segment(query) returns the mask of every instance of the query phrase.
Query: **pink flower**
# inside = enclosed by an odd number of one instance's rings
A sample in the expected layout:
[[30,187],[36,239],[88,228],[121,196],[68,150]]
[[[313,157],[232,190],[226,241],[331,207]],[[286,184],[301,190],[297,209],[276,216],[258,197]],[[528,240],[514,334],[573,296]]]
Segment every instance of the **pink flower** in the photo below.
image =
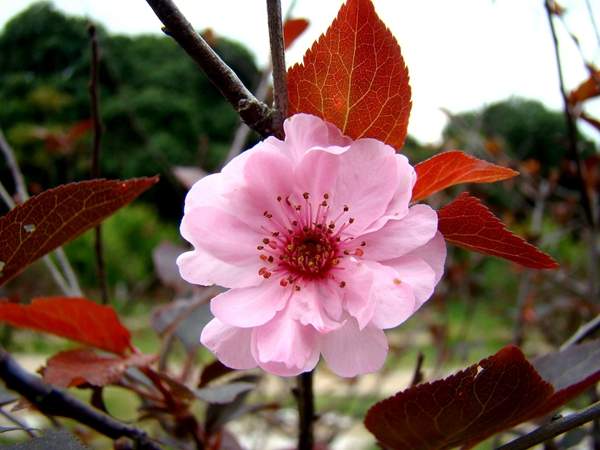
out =
[[271,137],[235,158],[219,173],[208,176],[197,182],[187,195],[180,233],[194,246],[194,250],[181,255],[178,260],[181,276],[191,283],[202,285],[220,285],[231,289],[211,300],[211,310],[215,317],[202,331],[201,340],[225,365],[238,369],[259,367],[274,374],[289,376],[312,370],[322,355],[333,372],[348,377],[381,369],[389,347],[383,329],[395,327],[410,317],[431,295],[442,274],[446,253],[445,243],[437,228],[437,213],[428,206],[420,204],[409,206],[416,175],[405,156],[396,154],[391,147],[373,139],[352,140],[342,135],[338,129],[314,116],[299,114],[285,120],[285,141]]

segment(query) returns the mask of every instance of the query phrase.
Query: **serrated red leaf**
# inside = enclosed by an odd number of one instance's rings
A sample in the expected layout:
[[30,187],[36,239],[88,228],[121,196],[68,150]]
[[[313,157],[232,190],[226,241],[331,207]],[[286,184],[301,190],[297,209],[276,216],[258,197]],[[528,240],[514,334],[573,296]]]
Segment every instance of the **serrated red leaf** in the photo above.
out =
[[399,150],[404,143],[411,106],[411,93],[408,73],[397,41],[383,22],[379,19],[370,0],[348,0],[341,8],[336,18],[329,28],[305,54],[302,64],[296,64],[288,70],[289,114],[306,113],[315,115],[335,125],[346,135],[354,139],[369,137],[382,141]]
[[465,192],[453,201],[438,211],[438,226],[439,230],[448,242],[478,252],[503,258],[530,268],[541,269],[553,269],[559,266],[551,257],[508,230],[502,222],[478,199]]
[[67,184],[45,191],[16,207],[0,218],[0,286],[18,274],[34,261],[93,227],[131,201],[158,181],[158,177],[125,180],[92,180]]
[[448,151],[436,155],[416,165],[417,180],[413,190],[413,201],[417,201],[425,198],[432,194],[457,184],[466,183],[489,183],[511,178],[519,174],[511,169],[493,164],[466,154],[460,151]]
[[448,378],[410,388],[376,404],[369,411],[365,419],[365,425],[385,448],[397,450],[444,450],[460,446],[464,449],[470,448],[493,434],[540,416],[548,414],[600,379],[600,370],[577,383],[577,389],[563,389],[556,392],[553,386],[542,378],[517,347],[507,346],[494,355]]
[[0,322],[5,322],[15,327],[26,328],[63,337],[89,345],[107,351],[123,355],[131,346],[131,337],[129,331],[123,326],[114,310],[110,307],[101,305],[87,299],[74,297],[47,297],[35,299],[28,305],[4,302],[0,302]]
[[301,18],[296,19],[289,19],[285,21],[283,26],[284,44],[285,49],[288,49],[301,34],[305,31],[309,24],[308,20]]
[[87,383],[94,386],[103,386],[117,382],[129,367],[146,367],[157,359],[156,355],[136,354],[125,357],[117,357],[99,354],[89,349],[76,349],[58,353],[48,360],[46,366],[43,370],[43,378],[46,382],[59,387],[72,387]]

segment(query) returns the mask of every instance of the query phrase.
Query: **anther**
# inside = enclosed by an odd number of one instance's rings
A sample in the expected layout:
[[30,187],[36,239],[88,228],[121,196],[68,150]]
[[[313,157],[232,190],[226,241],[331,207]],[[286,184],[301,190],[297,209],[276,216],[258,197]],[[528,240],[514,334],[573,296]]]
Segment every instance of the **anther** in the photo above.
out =
[[329,194],[328,193],[324,193],[323,195],[324,199],[328,199],[329,198]]
[[277,196],[277,198],[276,198],[279,203],[282,199],[282,197],[281,196]]
[[269,245],[270,241],[268,238],[264,238],[262,241],[263,243],[267,245],[268,243]]
[[355,221],[355,219],[351,217],[351,218],[348,219],[348,223],[351,224]]
[[287,287],[289,283],[288,282],[287,280],[283,279],[281,279],[279,284],[283,287]]
[[274,260],[273,256],[270,255],[267,259],[269,263],[272,263]]
[[279,232],[277,231],[273,232],[272,231],[272,236],[275,237],[279,236]]
[[346,286],[346,282],[345,281],[341,281],[339,284],[340,289],[341,288],[344,288]]
[[306,199],[310,198],[309,197],[309,193],[308,192],[304,192],[303,194],[303,198]]
[[365,245],[366,247],[366,242],[364,241],[362,241],[360,245],[364,247]]
[[321,204],[321,206],[326,207],[327,207],[328,204],[326,200],[324,200]]
[[362,249],[358,248],[357,248],[354,253],[355,255],[360,257],[364,255],[364,253]]
[[344,205],[343,210],[344,212],[348,212],[349,211],[349,207],[346,205]]
[[301,289],[302,288],[298,285],[295,285],[294,287],[295,291],[300,291]]
[[393,282],[395,285],[399,285],[401,284],[401,280],[397,278],[395,278],[394,277]]
[[259,250],[259,251],[264,249],[264,246],[260,245],[258,247],[257,245],[257,250]]

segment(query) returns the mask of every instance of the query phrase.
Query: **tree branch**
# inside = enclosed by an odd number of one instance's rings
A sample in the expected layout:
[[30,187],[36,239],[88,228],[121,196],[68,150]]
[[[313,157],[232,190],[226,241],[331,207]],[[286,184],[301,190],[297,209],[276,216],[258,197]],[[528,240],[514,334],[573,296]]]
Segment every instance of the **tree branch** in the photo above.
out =
[[578,135],[577,128],[574,117],[572,113],[565,87],[557,35],[552,16],[553,14],[550,0],[544,0],[544,4],[551,33],[553,42],[556,61],[559,80],[560,91],[564,107],[564,113],[567,129],[568,145],[568,149],[570,156],[575,162],[581,197],[581,203],[588,221],[592,228],[595,228],[595,218],[586,185],[578,145]]
[[[91,115],[93,123],[93,142],[91,172],[91,178],[99,178],[100,174],[101,139],[103,130],[99,109],[99,97],[98,78],[100,57],[95,25],[90,24],[88,28],[88,33],[90,38],[91,56],[89,90]],[[107,305],[109,298],[104,260],[102,238],[102,227],[100,223],[95,227],[94,234],[94,248],[96,260],[97,277],[100,287],[102,303]]]
[[315,418],[313,387],[313,372],[304,372],[296,378],[298,383],[296,395],[298,404],[299,420],[298,450],[314,450],[314,441],[313,426]]
[[179,10],[172,0],[146,0],[149,5],[164,25],[164,32],[172,37],[200,67],[211,81],[234,108],[247,125],[264,137],[271,135],[273,131],[272,124],[271,110],[267,105],[255,98],[229,66],[224,62],[195,30]]
[[600,402],[597,402],[581,411],[551,422],[538,428],[532,432],[525,435],[497,448],[496,450],[525,450],[559,435],[593,420],[600,417]]
[[283,121],[287,117],[288,101],[287,82],[286,78],[287,74],[285,60],[282,16],[280,0],[266,0],[272,64],[273,68],[274,99],[275,109],[273,116],[273,126],[275,133],[278,137],[283,138]]
[[89,407],[89,406],[65,393],[46,384],[37,377],[30,374],[21,368],[17,362],[5,350],[0,348],[0,378],[4,381],[7,388],[16,391],[39,409],[43,414],[68,418],[72,419],[87,426],[112,439],[124,437],[131,439],[136,442],[138,450],[162,450],[159,446],[149,438],[147,434],[143,431],[118,421],[109,416]]

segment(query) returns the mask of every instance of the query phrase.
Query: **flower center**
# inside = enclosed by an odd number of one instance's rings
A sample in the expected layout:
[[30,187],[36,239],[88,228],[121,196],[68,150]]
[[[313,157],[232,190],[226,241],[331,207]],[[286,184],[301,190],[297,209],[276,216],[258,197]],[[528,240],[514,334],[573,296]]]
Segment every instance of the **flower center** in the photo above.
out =
[[319,277],[325,274],[330,270],[332,266],[339,262],[336,258],[338,247],[337,242],[320,229],[309,229],[305,231],[301,230],[289,237],[287,242],[283,248],[283,252],[281,256],[282,265],[286,266],[290,272],[309,278]]
[[258,275],[269,279],[274,272],[281,276],[280,283],[283,287],[290,285],[299,290],[298,280],[322,279],[329,278],[338,281],[340,288],[347,284],[341,278],[343,268],[337,266],[344,257],[359,257],[363,255],[362,247],[367,243],[361,242],[358,246],[353,242],[355,238],[347,234],[347,227],[353,223],[355,219],[349,216],[349,207],[345,205],[338,211],[330,211],[329,196],[326,192],[317,202],[313,202],[308,193],[304,193],[298,203],[290,196],[276,196],[281,210],[278,215],[266,210],[263,214],[268,224],[262,228],[266,235],[258,247],[260,259],[266,264],[258,270]]

